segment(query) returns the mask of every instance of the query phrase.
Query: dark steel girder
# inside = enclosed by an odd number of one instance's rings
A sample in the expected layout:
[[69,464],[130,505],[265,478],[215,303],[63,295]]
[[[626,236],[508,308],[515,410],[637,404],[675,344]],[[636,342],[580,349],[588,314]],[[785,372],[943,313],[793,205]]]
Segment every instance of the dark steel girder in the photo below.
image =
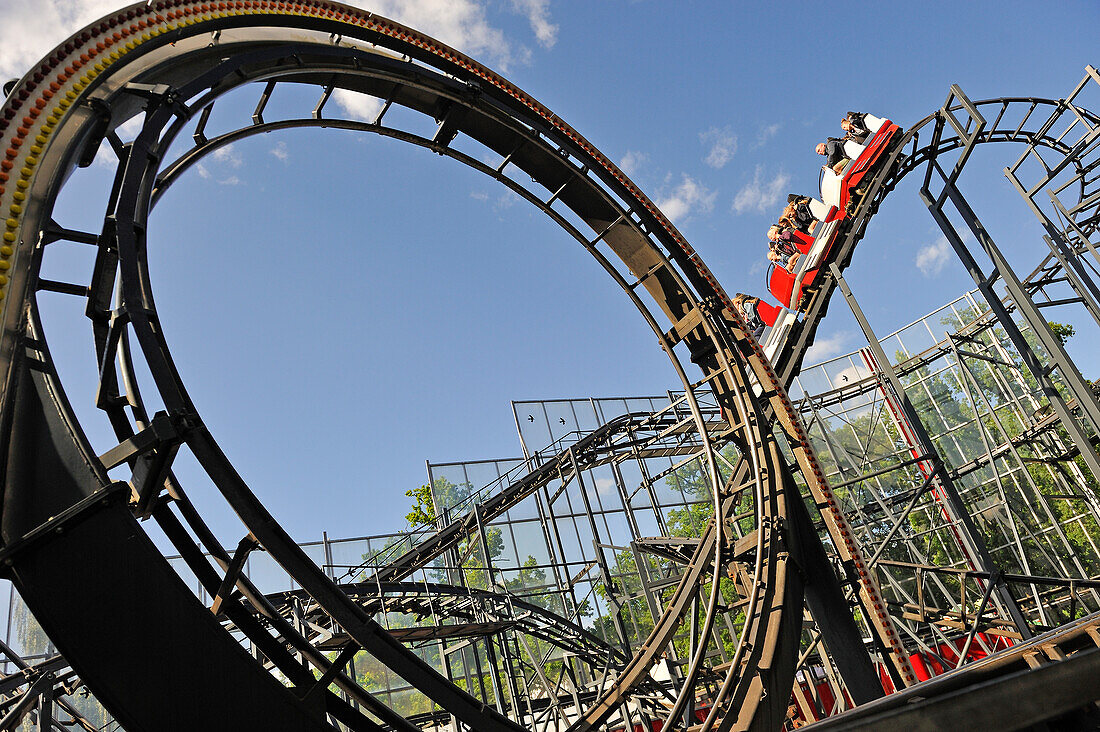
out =
[[[377,62],[379,55],[335,46],[326,31],[383,43],[461,75],[474,71],[482,89],[462,102],[478,114],[453,115],[439,108],[454,131],[436,138],[443,141],[456,132],[493,141],[515,167],[539,181],[598,234],[585,245],[634,302],[662,340],[686,387],[691,387],[673,347],[639,295],[642,291],[674,326],[692,312],[703,313],[698,326],[679,336],[705,372],[721,376],[712,382],[740,434],[734,437],[743,449],[771,441],[759,418],[748,418],[757,409],[739,353],[752,347],[737,314],[720,314],[728,300],[693,252],[658,211],[603,157],[560,120],[495,75],[408,30],[348,7],[340,17],[332,16],[333,3],[303,3],[308,12],[277,14],[283,4],[274,2],[275,14],[211,15],[195,25],[177,27],[165,37],[143,34],[125,65],[109,65],[74,90],[78,104],[53,134],[49,165],[39,167],[59,174],[36,178],[35,198],[48,206],[71,165],[102,131],[80,100],[95,96],[108,108],[118,99],[116,125],[143,105],[147,116],[137,140],[122,148],[124,160],[99,244],[101,252],[90,295],[90,314],[102,324],[116,265],[126,332],[134,337],[170,416],[183,423],[182,442],[197,457],[258,542],[275,558],[355,641],[463,721],[479,729],[512,729],[512,724],[453,686],[409,653],[344,596],[290,540],[232,468],[197,415],[181,385],[158,324],[144,261],[144,229],[161,155],[183,121],[196,112],[187,103],[247,63],[279,65],[282,57],[307,66],[310,52]],[[782,515],[784,498],[774,481],[785,469],[774,448],[760,452],[756,494],[762,517]],[[773,598],[796,603],[797,593],[784,593],[780,543],[762,541],[757,577],[765,589],[762,608]],[[26,247],[44,227],[30,214],[23,221],[14,287],[25,293],[35,274]],[[248,28],[280,26],[321,31],[314,43],[282,44],[262,35],[250,42]],[[123,405],[143,415],[140,397],[130,388],[123,404],[112,396],[105,405],[122,443],[138,432],[121,411]],[[117,341],[101,328],[97,342],[106,385],[130,381],[125,357],[122,379],[107,380],[114,366],[109,348],[129,343],[126,333]],[[135,6],[114,22],[149,16],[143,23],[172,24],[158,13],[183,6],[194,12],[191,2]],[[794,629],[801,621],[775,606],[750,624],[762,640],[778,622]],[[46,62],[47,69],[108,29],[106,23],[71,43]],[[495,121],[502,117],[523,119],[524,134],[539,144],[520,144],[515,132]],[[756,640],[752,656],[794,653]],[[633,282],[596,247],[607,247],[638,280]],[[219,30],[221,42],[210,52],[199,34]],[[109,706],[125,714],[127,705],[100,687]],[[765,690],[744,687],[738,693],[758,704]],[[169,501],[180,499],[183,487],[174,483],[168,470]],[[10,365],[17,345],[8,338],[2,357]],[[155,515],[161,497],[140,491]],[[29,574],[20,583],[30,602],[35,602]],[[705,622],[713,622],[716,594],[712,590]],[[781,700],[774,693],[764,706],[776,714]],[[414,109],[422,97],[412,94],[400,100]],[[22,320],[23,314],[8,307],[4,318]],[[610,200],[608,190],[628,203],[625,209]],[[203,533],[201,522],[185,515],[195,532]],[[6,414],[12,392],[10,378],[4,393]],[[347,13],[374,30],[348,24]],[[715,569],[721,566],[718,548],[712,551]],[[717,307],[702,305],[707,297],[717,300]],[[780,673],[778,689],[791,682]],[[237,41],[229,61],[221,57]],[[626,690],[638,682],[632,679],[619,688]],[[710,475],[719,474],[710,456]],[[654,656],[636,666],[642,671]],[[22,90],[36,83],[25,78]],[[421,66],[416,75],[432,75]],[[698,674],[698,658],[689,672]],[[707,449],[706,429],[700,430]]]
[[[826,277],[774,373],[715,280],[676,230],[617,168],[560,119],[500,77],[436,41],[375,15],[327,1],[230,3],[243,12],[226,14],[189,1],[163,1],[136,5],[70,40],[22,80],[4,107],[7,120],[22,116],[41,81],[98,44],[117,45],[112,28],[135,28],[121,60],[104,56],[95,72],[62,78],[60,91],[72,93],[53,123],[31,122],[49,141],[37,152],[29,145],[13,157],[28,170],[31,197],[26,210],[0,195],[0,205],[10,205],[18,238],[6,303],[0,361],[6,374],[0,408],[8,454],[3,525],[5,546],[20,546],[11,574],[35,610],[61,636],[113,711],[129,715],[132,725],[166,729],[183,721],[152,708],[127,708],[143,684],[114,689],[96,674],[96,660],[74,635],[81,619],[58,616],[51,593],[63,554],[141,532],[130,515],[109,506],[87,511],[66,538],[21,545],[22,540],[55,525],[25,498],[46,481],[55,485],[45,506],[67,512],[108,484],[103,467],[89,450],[50,366],[41,331],[22,336],[32,326],[38,241],[52,230],[51,204],[72,167],[114,127],[144,107],[146,120],[135,143],[120,147],[121,159],[88,296],[102,375],[103,405],[122,445],[150,423],[134,384],[128,337],[134,336],[171,419],[179,422],[181,442],[198,458],[255,540],[291,574],[324,612],[358,644],[466,724],[478,729],[515,729],[515,725],[449,683],[383,630],[304,555],[237,474],[189,402],[159,325],[145,261],[145,222],[156,195],[211,145],[167,172],[160,171],[161,156],[189,119],[244,81],[291,80],[368,92],[436,119],[441,125],[431,140],[395,130],[382,132],[463,159],[446,146],[459,133],[481,143],[554,195],[549,198],[493,174],[547,213],[591,252],[649,322],[687,390],[711,478],[716,513],[666,611],[642,649],[575,727],[585,729],[602,725],[639,684],[690,610],[704,606],[701,636],[707,637],[718,607],[717,578],[724,567],[726,521],[738,504],[722,489],[752,492],[758,527],[748,621],[706,727],[772,727],[784,712],[801,625],[801,581],[787,567],[787,544],[780,530],[800,505],[771,427],[777,418],[797,450],[804,477],[815,464],[783,393],[827,307],[832,284]],[[170,473],[172,443],[147,447],[157,469],[138,478],[144,454],[130,454],[141,512],[171,524],[162,507],[177,504],[191,530],[209,542],[205,526]],[[697,363],[730,419],[729,435],[743,457],[730,486],[719,486],[712,443],[680,355]],[[841,246],[840,266],[845,266],[881,198],[917,163],[962,146],[937,130],[927,157],[918,149],[893,173],[902,148],[893,150]],[[275,697],[295,711],[271,724],[326,726],[324,714],[339,718],[337,706],[311,706],[311,689],[295,702],[271,687],[247,664],[238,673]],[[165,599],[180,593],[150,546],[137,551],[143,578],[162,577]],[[670,717],[678,718],[701,674],[705,646],[695,650]],[[13,450],[29,439],[54,448],[53,463],[31,460]],[[559,200],[596,235],[583,233],[550,207]],[[403,62],[346,42],[357,38],[413,59]],[[991,129],[983,141],[1019,140],[1024,123],[1010,133]],[[194,628],[209,626],[192,602],[180,601]],[[207,645],[214,656],[234,656],[223,638]],[[17,130],[0,120],[0,140],[15,141]],[[117,277],[121,298],[113,314],[109,300]],[[186,709],[194,723],[214,710]],[[181,657],[177,672],[186,674],[196,664]],[[262,613],[270,610],[259,597],[248,599]],[[124,589],[136,598],[143,588],[130,585]],[[112,115],[106,131],[102,124],[104,108]],[[175,23],[186,12],[194,24]],[[134,622],[154,633],[152,621]],[[222,547],[208,547],[222,561]],[[1033,110],[1046,102],[1027,99]]]
[[[360,582],[339,585],[342,590],[372,615],[384,612],[394,612],[474,622],[483,617],[513,627],[577,655],[596,668],[610,661],[619,665],[627,660],[618,648],[574,622],[532,602],[511,594],[432,582],[380,582],[365,580]],[[300,590],[268,597],[285,614],[289,613],[288,604],[291,599],[306,600],[309,596]],[[317,604],[307,604],[303,617],[316,624],[326,621],[327,615]]]

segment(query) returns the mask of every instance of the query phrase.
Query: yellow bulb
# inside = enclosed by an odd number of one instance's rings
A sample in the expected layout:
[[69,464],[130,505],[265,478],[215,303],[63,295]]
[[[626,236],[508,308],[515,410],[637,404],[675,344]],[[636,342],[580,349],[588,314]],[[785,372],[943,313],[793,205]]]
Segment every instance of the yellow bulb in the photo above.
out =
[[22,202],[26,199],[26,195],[21,191],[16,190],[13,194],[14,200]]
[[18,204],[13,204],[9,205],[9,210],[12,215],[17,216],[22,213],[22,207]]
[[14,218],[10,218],[6,220],[6,224],[7,228],[12,229],[18,228],[19,224],[18,220]]
[[14,242],[16,239],[16,234],[12,231],[6,231],[3,236],[3,239],[8,242]]
[[12,255],[14,251],[12,247],[5,245],[0,247],[0,255],[7,257]]
[[10,262],[6,261],[7,260],[0,259],[0,270],[6,270],[10,269]]
[[26,189],[29,184],[27,180],[20,178],[16,183],[17,188],[22,189]]

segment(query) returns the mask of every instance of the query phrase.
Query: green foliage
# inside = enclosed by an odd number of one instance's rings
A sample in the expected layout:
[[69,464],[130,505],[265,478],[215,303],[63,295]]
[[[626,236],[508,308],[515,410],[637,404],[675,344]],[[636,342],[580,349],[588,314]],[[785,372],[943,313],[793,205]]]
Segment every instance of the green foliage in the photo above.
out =
[[[502,584],[507,590],[549,610],[562,613],[564,609],[559,594],[544,592],[547,582],[547,570],[529,555],[518,569],[502,570],[492,563],[504,553],[505,539],[501,527],[485,526],[483,545],[479,531],[459,545],[455,554],[444,561],[453,563],[455,558],[464,557],[460,568],[435,567],[425,571],[432,582],[463,584],[474,589],[493,589]],[[445,478],[438,478],[433,482],[405,492],[414,501],[406,518],[412,526],[435,525],[438,519],[453,521],[468,512],[474,487],[469,483],[456,484]],[[405,688],[409,684],[390,672],[382,663],[363,652],[354,658],[356,680],[403,716],[432,711],[432,702],[418,692]],[[442,672],[444,663],[449,663],[457,685],[490,704],[495,701],[492,689],[493,668],[480,643],[458,651],[445,660],[441,657],[438,644],[431,642],[416,651],[428,663]],[[437,618],[421,618],[409,613],[389,611],[379,620],[389,629],[407,628],[436,622]],[[550,646],[546,642],[528,637],[528,642],[540,658]],[[409,547],[409,538],[393,537],[390,545],[402,552]],[[377,558],[363,555],[368,564],[378,562]],[[498,665],[497,674],[503,678],[506,669]],[[384,550],[380,556],[392,558],[395,554]],[[495,570],[492,577],[488,569],[491,565]]]
[[[1080,457],[1054,448],[1071,444],[1063,433],[1051,432],[1049,444],[1023,443],[1017,447],[1020,460],[1002,449],[992,466],[973,462],[985,454],[985,444],[1001,445],[1030,428],[1043,413],[1038,398],[1030,413],[1026,407],[1038,387],[1001,331],[995,327],[974,336],[964,348],[1013,366],[964,357],[974,378],[957,368],[943,369],[944,362],[912,370],[901,377],[907,393],[950,470],[965,469],[957,482],[973,510],[974,523],[1003,571],[1061,575],[1052,558],[1073,554],[1087,575],[1100,573],[1100,528],[1080,500],[1064,494],[1097,488]],[[548,609],[571,618],[592,617],[584,623],[609,643],[637,648],[654,628],[651,609],[642,588],[642,574],[654,580],[674,578],[682,569],[674,563],[628,549],[606,554],[609,572],[592,583],[598,615],[591,604],[569,609],[561,593],[545,590],[554,581],[531,555],[518,567],[495,571],[491,578],[485,570],[506,548],[501,528],[488,526],[484,546],[460,547],[458,556],[466,556],[458,579],[473,587],[502,587]],[[881,406],[847,414],[845,425],[827,419],[811,430],[821,465],[836,483],[893,465],[909,457],[911,447]],[[915,464],[836,489],[837,497],[859,529],[862,544],[877,547],[891,527],[887,511],[898,512],[926,477]],[[927,497],[901,528],[912,542],[891,541],[881,558],[946,566],[967,564],[938,501]],[[685,505],[665,510],[664,518],[670,536],[700,537],[713,517],[711,486],[704,464],[694,460],[665,476],[661,493],[686,499]],[[409,522],[421,523],[437,521],[436,508],[449,521],[464,513],[473,486],[441,480],[406,493],[413,501]],[[955,578],[925,576],[926,601],[948,609],[958,606],[960,586]],[[714,627],[723,653],[731,655],[744,622],[743,613],[732,610]],[[551,679],[561,663],[554,647],[539,638],[525,637]],[[902,591],[884,582],[884,591],[892,601],[909,602],[916,593],[912,578],[901,577]],[[745,495],[735,512],[745,517],[732,527],[744,535],[753,529],[752,495]],[[734,579],[719,578],[720,604],[736,609],[739,598]],[[680,659],[690,651],[686,620],[672,643]],[[1050,329],[1063,345],[1076,334],[1073,325],[1050,322]],[[974,319],[974,313],[963,312],[944,323],[954,331]],[[727,446],[720,468],[723,480],[739,456]],[[1024,557],[1018,557],[1009,531],[1014,524],[1023,538]],[[489,688],[487,677],[470,677],[473,693]],[[995,487],[998,476],[1009,489],[998,496]],[[1065,546],[1060,545],[1050,524],[1058,524]],[[1025,329],[1025,338],[1034,345],[1036,337]],[[967,591],[976,594],[973,581]]]
[[436,517],[435,507],[432,498],[432,485],[425,484],[417,488],[406,491],[406,495],[414,499],[411,509],[405,516],[410,526],[417,526],[433,524]]
[[1048,321],[1048,325],[1055,336],[1059,341],[1061,345],[1065,345],[1069,338],[1075,335],[1075,328],[1071,325]]
[[706,474],[700,461],[696,460],[681,467],[665,478],[666,486],[682,493],[689,503],[682,509],[669,509],[667,518],[668,528],[671,536],[688,537],[699,537],[714,513]]
[[[604,583],[595,585],[596,593],[610,609],[613,599],[619,606],[618,618],[608,611],[594,621],[594,632],[611,643],[620,643],[624,630],[627,644],[631,649],[637,649],[653,629],[653,618],[642,588],[640,573],[635,553],[628,549],[615,553],[610,568],[613,578],[610,590]],[[710,480],[702,462],[697,460],[679,467],[665,478],[665,486],[674,496],[680,494],[688,502],[681,508],[668,509],[666,522],[670,537],[699,538],[714,515]],[[643,553],[646,575],[654,581],[680,572],[680,567]],[[735,649],[735,632],[739,632],[744,619],[742,613],[733,618],[733,633],[728,625],[720,622],[715,628],[728,658]],[[737,602],[738,595],[731,578],[722,577],[719,583],[720,603],[729,606]],[[688,654],[690,643],[687,633],[689,623],[685,622],[673,642],[677,656],[682,659]],[[727,446],[721,452],[728,464],[736,464],[738,456],[733,446]],[[751,514],[751,496],[746,496],[740,510]],[[724,463],[719,462],[722,480],[728,478],[728,471],[723,471]],[[708,585],[702,589],[702,597],[708,597],[712,587]],[[751,529],[751,517],[744,521],[743,531]],[[698,620],[702,621],[704,609],[700,606]]]

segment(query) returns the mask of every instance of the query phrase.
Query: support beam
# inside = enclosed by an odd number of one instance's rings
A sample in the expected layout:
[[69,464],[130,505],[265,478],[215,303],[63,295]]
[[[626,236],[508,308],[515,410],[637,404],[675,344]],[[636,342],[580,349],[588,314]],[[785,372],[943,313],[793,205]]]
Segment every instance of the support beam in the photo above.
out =
[[[967,552],[983,571],[994,573],[997,567],[966,508],[934,445],[875,334],[838,267],[835,263],[830,265],[831,272],[861,329],[877,362],[878,369],[885,378],[884,386],[890,390],[896,403],[911,426],[921,454],[936,456],[932,463],[934,478],[951,519],[957,526],[960,538]],[[996,588],[997,605],[1010,618],[1023,638],[1031,638],[1031,633],[1026,620],[1007,586],[1002,581]]]

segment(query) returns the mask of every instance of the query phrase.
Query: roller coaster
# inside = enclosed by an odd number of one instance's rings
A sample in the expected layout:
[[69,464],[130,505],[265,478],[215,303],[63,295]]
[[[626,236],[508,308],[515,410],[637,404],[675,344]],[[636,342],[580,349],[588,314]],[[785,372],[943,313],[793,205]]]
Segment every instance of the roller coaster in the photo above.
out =
[[[152,0],[113,13],[74,35],[25,73],[0,109],[0,205],[3,209],[0,425],[4,450],[0,536],[3,571],[59,653],[31,663],[2,648],[17,670],[0,681],[0,729],[14,728],[34,712],[45,730],[58,713],[68,724],[96,730],[69,698],[81,685],[127,730],[257,729],[270,730],[773,730],[813,723],[820,728],[943,728],[981,705],[985,723],[1008,730],[1046,724],[1085,729],[1096,723],[1100,568],[1074,553],[1099,528],[1100,404],[1040,309],[1071,300],[1100,325],[1094,235],[1100,223],[1100,119],[1081,101],[1100,89],[1095,68],[1064,99],[1010,98],[972,101],[954,85],[943,107],[884,143],[821,261],[780,323],[757,341],[717,280],[676,228],[618,167],[552,111],[485,66],[412,29],[357,8],[319,0]],[[545,213],[594,258],[651,327],[682,385],[666,406],[622,414],[535,447],[484,491],[434,516],[434,524],[337,573],[294,542],[233,467],[187,394],[159,320],[148,267],[146,223],[166,190],[205,156],[248,136],[304,126],[368,132],[422,147],[487,175]],[[630,593],[620,592],[592,521],[596,558],[556,583],[557,602],[527,600],[490,576],[479,588],[465,581],[469,556],[491,565],[487,526],[533,502],[546,511],[569,489],[593,517],[587,473],[655,460],[670,466],[644,487],[691,464],[709,520],[691,537],[636,535],[637,573],[662,575],[644,591],[652,622],[628,629]],[[912,172],[921,180],[920,197],[973,278],[977,295],[953,335],[901,360],[887,356],[842,276],[882,201]],[[1024,149],[1006,173],[1044,229],[1048,253],[1029,275],[1018,277],[959,189],[959,177],[976,146],[996,142]],[[118,443],[97,455],[77,419],[51,358],[39,292],[80,298],[92,327],[99,378],[94,398]],[[869,340],[843,382],[790,399],[808,349],[838,289]],[[906,387],[935,388],[934,363],[955,358],[984,448],[958,459],[926,423],[932,403],[914,403]],[[75,169],[88,166],[106,143],[116,171],[100,231],[68,229],[53,210]],[[831,442],[820,413],[863,398],[888,418],[887,460]],[[172,469],[181,449],[195,458],[244,527],[236,549],[224,548]],[[1012,498],[976,510],[967,477],[992,474],[1003,495],[1007,482],[1032,491],[1033,524],[986,509],[1030,510]],[[85,279],[69,282],[40,277],[44,255],[63,247],[91,247],[95,259]],[[365,657],[426,702],[426,712],[405,713],[354,668]],[[255,111],[229,132],[207,136],[207,124],[220,98],[255,92]],[[330,117],[328,104],[337,89],[369,95],[383,102],[371,122]],[[296,116],[264,118],[278,87],[317,89],[316,103]],[[255,585],[244,567],[261,553],[293,579],[294,590],[273,593]],[[1006,429],[1004,403],[989,402],[989,383],[1002,387],[1022,428]],[[989,542],[989,525],[1029,529],[1003,547]],[[170,563],[142,526],[153,521],[179,555]],[[1046,475],[1074,511],[1066,516],[1035,482]],[[435,620],[400,631],[385,626],[393,612]],[[575,602],[576,587],[598,572],[603,594]],[[455,675],[450,661],[474,647],[475,672]],[[909,475],[898,490],[878,490],[891,470]],[[394,122],[412,117],[432,122],[429,136]],[[167,152],[189,130],[194,145],[172,160]],[[137,136],[124,140],[119,128],[137,120]],[[599,633],[584,608],[609,620]],[[1042,575],[1031,555],[1050,558]],[[146,374],[153,397],[137,388]]]

